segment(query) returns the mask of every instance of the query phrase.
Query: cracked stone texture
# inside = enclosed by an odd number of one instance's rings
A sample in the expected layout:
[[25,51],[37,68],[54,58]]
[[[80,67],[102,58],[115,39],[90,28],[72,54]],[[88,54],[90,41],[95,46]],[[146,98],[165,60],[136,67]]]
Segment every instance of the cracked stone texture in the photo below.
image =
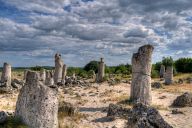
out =
[[57,96],[58,90],[50,88],[42,83],[40,80],[40,78],[39,73],[32,71],[28,71],[25,84],[20,91],[16,105],[15,115],[16,117],[20,117],[25,124],[32,128],[58,128],[58,121],[57,117],[58,113],[58,100]]
[[152,100],[151,93],[151,73],[152,63],[151,65],[152,58],[153,46],[149,45],[145,45],[141,47],[140,47],[137,53],[134,53],[132,59],[132,76],[131,93],[131,99],[135,102],[139,101],[145,104],[151,104]]

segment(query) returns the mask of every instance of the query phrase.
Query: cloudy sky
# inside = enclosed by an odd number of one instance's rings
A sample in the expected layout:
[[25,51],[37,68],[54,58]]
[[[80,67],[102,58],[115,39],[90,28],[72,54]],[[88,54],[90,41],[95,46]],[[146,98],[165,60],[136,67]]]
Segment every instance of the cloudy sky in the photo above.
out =
[[192,57],[192,0],[0,0],[0,66],[6,61],[15,66],[54,65],[54,55],[57,51],[61,53],[65,63],[70,66],[83,66],[91,60],[97,60],[101,57],[104,57],[107,65],[116,65],[122,63],[130,63],[133,52],[136,52],[139,47],[145,44],[152,44],[155,48],[153,56],[153,62],[161,60],[163,56],[171,56],[175,59],[182,57]]

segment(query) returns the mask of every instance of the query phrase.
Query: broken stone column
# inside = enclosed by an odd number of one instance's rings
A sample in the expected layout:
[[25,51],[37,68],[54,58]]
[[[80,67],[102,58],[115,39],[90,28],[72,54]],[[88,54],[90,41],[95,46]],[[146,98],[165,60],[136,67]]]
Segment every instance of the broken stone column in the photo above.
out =
[[40,78],[39,73],[32,71],[28,71],[25,84],[20,91],[16,105],[15,116],[19,118],[27,125],[31,128],[58,128],[58,100],[57,96],[58,90],[55,88],[50,88],[42,83],[40,80]]
[[167,85],[169,85],[173,83],[173,66],[168,66],[166,69],[165,76],[164,77],[166,86]]
[[54,85],[54,82],[53,75],[52,71],[46,71],[45,85]]
[[99,64],[97,78],[98,76],[97,81],[99,83],[103,82],[103,79],[105,75],[105,65],[103,59],[104,58],[101,58]]
[[131,100],[134,102],[139,102],[150,105],[152,101],[151,90],[151,73],[152,63],[151,65],[152,58],[153,46],[149,45],[145,45],[141,47],[140,47],[137,53],[134,53],[132,59],[132,75],[131,92]]
[[55,55],[55,66],[54,79],[55,84],[59,83],[60,81],[61,83],[62,78],[63,64],[62,57],[61,59],[61,54],[57,53]]
[[163,65],[161,65],[160,72],[160,78],[164,78],[165,68],[165,66]]
[[45,82],[46,77],[46,73],[45,69],[44,69],[40,71],[40,80],[43,82]]
[[2,69],[1,83],[4,83],[4,86],[8,88],[11,87],[11,65],[7,63],[4,63],[3,70]]
[[62,76],[62,84],[65,85],[65,78],[67,74],[67,68],[66,64],[63,65]]
[[24,74],[23,79],[24,80],[26,80],[27,72],[30,70],[26,69],[25,68],[23,76]]

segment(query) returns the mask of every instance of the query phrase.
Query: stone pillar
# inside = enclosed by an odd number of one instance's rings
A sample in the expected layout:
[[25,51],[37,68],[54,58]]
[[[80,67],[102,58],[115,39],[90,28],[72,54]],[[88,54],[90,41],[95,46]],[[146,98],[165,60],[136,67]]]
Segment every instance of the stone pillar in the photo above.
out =
[[40,71],[40,80],[43,82],[45,82],[46,77],[46,73],[45,69],[44,69]]
[[59,83],[60,81],[61,83],[62,77],[63,63],[61,56],[59,53],[56,53],[55,56],[55,66],[54,79],[55,84]]
[[165,66],[163,65],[161,65],[160,72],[160,78],[164,78],[165,68]]
[[42,83],[40,80],[40,78],[39,73],[32,71],[28,71],[25,84],[20,91],[16,105],[15,115],[16,117],[21,118],[22,121],[30,127],[33,128],[58,128],[58,96],[57,98],[58,90],[56,89],[50,88]]
[[30,70],[26,69],[25,68],[23,76],[24,74],[23,79],[24,80],[26,80],[27,72]]
[[67,68],[66,64],[63,65],[62,76],[62,84],[65,85],[65,78],[67,74]]
[[3,84],[4,82],[6,87],[11,87],[11,65],[7,63],[4,63],[4,64],[2,72],[1,81]]
[[92,77],[94,83],[96,80],[96,76],[95,71],[92,70]]
[[164,77],[166,86],[167,85],[169,85],[173,83],[173,66],[168,66],[166,69],[165,76]]
[[149,45],[145,45],[141,47],[140,47],[137,53],[134,53],[132,59],[132,76],[131,91],[131,95],[130,97],[133,102],[141,102],[145,104],[150,105],[152,101],[151,90],[151,73],[152,63],[151,65],[152,58],[153,46]]
[[99,63],[98,72],[97,78],[98,76],[97,81],[98,82],[100,83],[103,82],[103,79],[105,75],[105,65],[102,57]]
[[54,82],[53,75],[52,71],[46,71],[45,85],[54,85]]

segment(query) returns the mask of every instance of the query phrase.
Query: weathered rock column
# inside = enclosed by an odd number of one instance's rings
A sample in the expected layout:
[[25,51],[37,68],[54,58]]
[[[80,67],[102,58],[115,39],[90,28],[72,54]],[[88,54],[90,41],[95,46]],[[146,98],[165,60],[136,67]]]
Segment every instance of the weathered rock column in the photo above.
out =
[[46,73],[45,69],[44,69],[40,71],[40,80],[43,82],[45,82],[46,77]]
[[63,65],[62,76],[62,84],[65,85],[65,78],[67,74],[67,68],[66,64]]
[[58,97],[57,99],[58,90],[56,89],[50,88],[42,83],[40,80],[40,78],[39,73],[32,71],[28,71],[25,84],[20,91],[16,105],[16,107],[15,116],[22,119],[22,121],[26,124],[31,128],[58,128]]
[[173,66],[168,66],[166,69],[165,76],[164,77],[166,86],[167,85],[169,85],[173,83]]
[[133,102],[140,102],[145,104],[150,105],[152,101],[151,90],[151,73],[152,63],[151,65],[152,58],[153,46],[149,45],[145,45],[141,47],[140,47],[138,51],[138,53],[134,53],[132,59],[132,75],[131,92],[131,97],[130,97]]
[[59,53],[56,53],[55,56],[55,66],[54,79],[55,84],[59,83],[60,81],[61,83],[62,77],[63,63],[61,56]]
[[164,78],[165,68],[165,66],[163,65],[161,65],[160,72],[160,78]]
[[52,71],[46,71],[46,74],[45,85],[54,85],[54,82],[53,75]]
[[1,82],[5,83],[6,88],[7,87],[11,87],[11,65],[7,63],[4,63],[3,70],[2,71]]
[[96,76],[95,71],[92,70],[92,77],[94,83],[96,80]]
[[23,76],[24,74],[23,79],[24,80],[26,80],[27,72],[30,70],[26,69],[25,68]]
[[105,75],[105,65],[102,57],[99,63],[98,71],[97,78],[98,76],[97,81],[98,82],[100,83],[103,82],[103,79]]

